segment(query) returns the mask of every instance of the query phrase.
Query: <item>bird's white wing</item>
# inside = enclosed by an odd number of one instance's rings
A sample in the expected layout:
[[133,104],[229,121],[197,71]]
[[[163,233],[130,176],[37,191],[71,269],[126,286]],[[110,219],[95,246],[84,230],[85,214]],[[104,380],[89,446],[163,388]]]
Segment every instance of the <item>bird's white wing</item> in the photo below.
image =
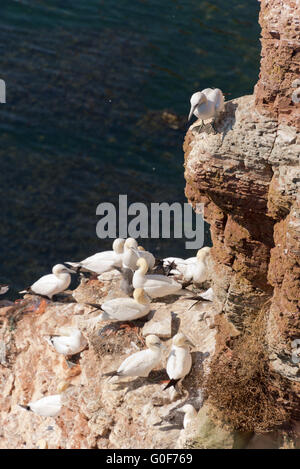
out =
[[207,281],[208,271],[206,264],[203,262],[198,262],[194,264],[190,264],[192,278],[195,283],[201,283]]
[[143,376],[151,364],[148,359],[152,356],[149,354],[150,350],[143,350],[132,355],[126,358],[121,365],[117,371],[121,373],[126,376]]
[[57,395],[47,396],[35,402],[32,402],[28,404],[33,412],[37,413],[39,415],[47,417],[51,416],[53,417],[59,414],[62,405],[61,402],[61,394]]
[[114,299],[106,301],[101,305],[101,309],[109,314],[113,314],[113,312],[120,308],[129,308],[135,305],[136,303],[134,299],[132,298],[114,298]]
[[182,378],[188,374],[191,368],[192,364],[192,360],[190,352],[188,350],[181,348],[172,349],[168,359],[167,366],[166,370],[170,379],[178,379]]
[[166,295],[174,293],[182,288],[182,286],[172,278],[158,275],[147,275],[145,278],[144,288],[147,293],[157,295]]
[[70,337],[66,337],[62,336],[60,337],[53,337],[51,340],[52,343],[54,347],[57,352],[66,355],[72,353],[71,347],[72,343],[72,339]]
[[110,300],[101,305],[101,309],[104,311],[112,318],[120,320],[128,320],[134,317],[138,314],[140,310],[139,306],[134,299],[130,298],[117,298],[119,299]]
[[82,266],[98,274],[99,275],[109,270],[113,269],[115,260],[114,258],[110,258],[104,259],[99,258],[93,260],[86,263],[81,263]]
[[185,261],[186,264],[194,263],[197,262],[197,257],[190,257],[192,258],[187,258]]
[[171,285],[175,284],[179,285],[176,281],[169,277],[162,275],[157,275],[153,274],[152,276],[151,274],[145,276],[145,280],[147,281],[147,285],[154,285],[161,284],[162,286],[165,285]]
[[214,90],[215,89],[209,88],[205,89],[201,91],[207,98],[210,98],[211,95]]
[[174,349],[172,349],[168,357],[167,361],[166,370],[168,375],[170,379],[178,379],[173,377],[176,375],[174,374],[174,370],[176,369],[176,350]]
[[97,253],[81,261],[82,265],[83,263],[85,264],[91,262],[103,260],[107,260],[111,259],[115,256],[115,252],[112,250],[108,250],[110,251],[105,251]]
[[224,98],[223,94],[221,90],[216,88],[216,89],[211,90],[208,94],[209,99],[215,103],[215,110],[218,112],[220,112],[224,110]]
[[57,287],[58,281],[57,277],[53,274],[49,274],[42,277],[38,280],[31,286],[31,290],[36,293],[42,295],[51,296],[53,292],[54,291],[55,291]]

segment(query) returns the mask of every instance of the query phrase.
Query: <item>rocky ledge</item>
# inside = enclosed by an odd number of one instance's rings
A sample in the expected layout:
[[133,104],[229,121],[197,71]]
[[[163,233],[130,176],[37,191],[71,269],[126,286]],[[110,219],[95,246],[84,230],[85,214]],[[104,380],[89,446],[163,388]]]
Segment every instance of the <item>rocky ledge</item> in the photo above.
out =
[[[0,448],[182,448],[193,436],[193,430],[186,433],[182,425],[184,415],[176,410],[189,402],[199,409],[202,405],[203,397],[202,382],[215,347],[214,309],[207,303],[199,303],[194,305],[195,301],[171,296],[165,301],[154,301],[148,317],[133,323],[123,324],[110,321],[94,323],[93,318],[99,313],[85,303],[98,303],[124,295],[120,288],[120,275],[115,271],[102,275],[101,280],[83,280],[72,296],[69,291],[60,301],[53,302],[34,296],[27,295],[24,299],[0,308]],[[148,379],[123,378],[119,384],[101,375],[106,372],[115,370],[127,356],[145,347],[145,336],[154,333],[161,337],[167,347],[160,368],[152,371]],[[168,378],[165,369],[170,340],[179,329],[185,333],[196,346],[192,353],[193,361],[192,371],[183,382],[183,394],[173,395],[170,390],[162,391]],[[64,357],[56,352],[45,340],[46,336],[57,334],[66,326],[77,326],[88,340],[88,348],[75,357],[73,366],[69,367]],[[63,408],[58,418],[42,417],[21,408],[18,404],[24,404],[58,392],[63,392]],[[217,444],[222,445],[226,436],[219,432]],[[202,417],[203,422],[207,425],[207,416]]]

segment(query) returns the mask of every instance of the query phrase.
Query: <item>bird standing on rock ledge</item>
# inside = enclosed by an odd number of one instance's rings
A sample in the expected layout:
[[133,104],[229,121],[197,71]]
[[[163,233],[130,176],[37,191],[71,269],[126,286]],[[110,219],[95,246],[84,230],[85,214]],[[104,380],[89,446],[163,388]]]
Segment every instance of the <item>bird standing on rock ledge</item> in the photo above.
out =
[[169,383],[165,386],[164,390],[172,386],[175,388],[177,382],[184,378],[190,372],[192,365],[192,358],[189,349],[190,346],[193,347],[195,346],[190,341],[182,332],[176,334],[173,338],[172,343],[172,349],[167,361],[166,371],[170,379]]
[[215,120],[219,113],[224,110],[224,97],[222,91],[218,89],[207,88],[199,92],[194,93],[190,99],[191,107],[189,115],[188,120],[190,120],[193,114],[199,119],[203,120],[199,130],[201,130],[204,124],[204,120],[215,118],[211,125],[215,132],[216,132],[214,125]]
[[146,339],[146,344],[148,348],[133,354],[126,358],[120,366],[117,371],[106,373],[102,376],[113,376],[124,377],[128,376],[141,377],[148,377],[149,373],[158,365],[161,360],[162,356],[162,351],[163,345],[158,337],[154,335],[149,335]]
[[68,288],[71,282],[71,273],[77,273],[73,270],[72,270],[61,264],[56,264],[52,270],[52,274],[45,275],[38,280],[30,287],[25,290],[18,292],[21,294],[27,293],[41,295],[39,296],[48,297],[51,301],[53,296],[58,294],[62,292]]

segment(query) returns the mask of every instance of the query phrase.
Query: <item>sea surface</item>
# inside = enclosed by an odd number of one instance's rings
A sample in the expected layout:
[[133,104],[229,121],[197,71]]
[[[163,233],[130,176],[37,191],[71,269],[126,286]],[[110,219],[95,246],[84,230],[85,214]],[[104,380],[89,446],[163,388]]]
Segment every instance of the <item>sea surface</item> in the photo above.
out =
[[[12,293],[29,285],[59,262],[82,259],[93,253],[110,247],[111,240],[102,241],[96,235],[96,207],[102,202],[118,203],[118,194],[128,194],[128,202],[185,202],[182,145],[188,122],[189,100],[192,93],[207,87],[220,87],[229,99],[252,93],[258,77],[260,52],[258,19],[259,3],[255,0],[207,1],[193,0],[0,0],[0,77],[6,81],[8,103],[0,105],[0,169],[1,212],[0,235],[1,239],[0,282],[10,284]],[[194,256],[194,251],[185,253],[185,239],[141,241],[159,256],[176,255]],[[210,244],[209,230],[206,226],[205,244]]]

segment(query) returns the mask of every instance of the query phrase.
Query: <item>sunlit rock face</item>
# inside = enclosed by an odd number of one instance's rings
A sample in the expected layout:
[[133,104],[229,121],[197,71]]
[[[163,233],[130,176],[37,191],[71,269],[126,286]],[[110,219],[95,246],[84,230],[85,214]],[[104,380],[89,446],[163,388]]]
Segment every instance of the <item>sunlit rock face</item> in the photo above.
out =
[[300,70],[299,66],[300,60],[300,3],[296,0],[262,0],[259,20],[262,30],[261,36],[262,51],[261,68],[259,80],[255,88],[255,97],[257,109],[261,111],[266,111],[275,117],[281,123],[293,126],[299,129],[300,125],[300,115],[299,111],[300,95]]
[[[210,223],[213,243],[213,279],[216,296],[233,334],[240,333],[268,302],[266,336],[271,366],[288,384],[291,389],[294,416],[298,416],[297,412],[300,377],[298,364],[291,361],[293,340],[300,337],[300,268],[299,264],[300,248],[300,212],[299,199],[300,177],[300,111],[297,94],[300,83],[299,57],[300,51],[299,36],[300,32],[299,9],[293,1],[284,2],[275,0],[261,2],[260,23],[262,27],[262,56],[260,77],[253,96],[246,96],[227,102],[215,125],[217,133],[213,132],[209,124],[199,133],[196,128],[201,122],[195,122],[188,131],[184,142],[185,162],[186,196],[193,205],[201,202],[205,204],[205,219]],[[219,343],[223,345],[225,332],[221,327],[219,331]]]

